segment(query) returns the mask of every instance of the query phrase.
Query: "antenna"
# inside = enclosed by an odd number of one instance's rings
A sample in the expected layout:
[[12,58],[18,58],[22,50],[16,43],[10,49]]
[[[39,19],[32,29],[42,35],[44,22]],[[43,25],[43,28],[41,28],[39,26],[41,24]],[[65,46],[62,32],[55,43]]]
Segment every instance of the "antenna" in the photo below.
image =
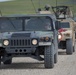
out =
[[39,0],[39,9],[41,6],[41,1]]
[[0,14],[2,17],[2,13],[0,9]]
[[36,14],[36,9],[32,0],[31,1],[34,8]]
[[41,1],[39,0],[38,4],[39,4],[38,12],[42,11],[41,10]]
[[56,7],[57,5],[57,0],[56,1]]
[[74,12],[74,1],[76,0],[73,0],[73,19],[75,15]]

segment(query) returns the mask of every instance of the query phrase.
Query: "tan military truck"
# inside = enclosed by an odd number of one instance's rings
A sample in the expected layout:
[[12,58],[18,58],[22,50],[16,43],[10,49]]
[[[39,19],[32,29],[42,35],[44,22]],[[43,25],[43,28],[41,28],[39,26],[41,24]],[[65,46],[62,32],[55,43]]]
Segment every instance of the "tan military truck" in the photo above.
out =
[[74,46],[75,48],[75,33],[74,26],[74,22],[71,18],[67,18],[63,20],[62,19],[60,23],[61,29],[59,29],[59,33],[58,37],[59,41],[59,48],[62,49],[66,49],[66,53],[68,54],[72,54],[75,50]]
[[[55,15],[58,20],[59,22],[60,20],[60,26],[61,26],[58,33],[59,44],[59,48],[62,49],[66,49],[66,53],[68,54],[72,54],[75,50],[74,46],[75,48],[74,44],[75,46],[75,23],[73,19],[72,20],[73,15],[72,14],[72,10],[71,12],[68,6],[62,6],[52,7],[54,13],[53,13],[50,11],[49,10],[50,6],[46,5],[45,8],[45,10],[44,11],[40,10],[39,13],[40,14],[55,14]],[[55,10],[54,11],[54,9],[55,9]],[[60,14],[59,15],[59,13],[60,13]]]
[[59,36],[58,34],[59,44],[59,48],[62,49],[66,49],[66,53],[68,54],[72,54],[75,50],[75,26],[76,24],[74,20],[72,19],[73,17],[72,11],[71,11],[69,6],[55,6],[57,7],[52,7],[52,9],[56,17],[60,22],[60,26],[61,26],[59,30]]

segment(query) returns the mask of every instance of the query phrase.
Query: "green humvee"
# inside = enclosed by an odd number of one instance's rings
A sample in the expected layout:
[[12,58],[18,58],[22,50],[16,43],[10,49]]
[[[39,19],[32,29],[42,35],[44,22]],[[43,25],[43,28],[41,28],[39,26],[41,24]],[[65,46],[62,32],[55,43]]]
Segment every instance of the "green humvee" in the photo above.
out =
[[[39,60],[44,59],[44,64],[45,68],[52,68],[54,67],[54,63],[57,63],[58,49],[58,34],[57,36],[59,25],[58,27],[58,22],[55,17],[56,16],[50,15],[41,15],[39,14],[35,15],[28,15],[18,16],[14,16],[0,17],[0,63],[3,62],[5,64],[11,64],[12,62],[12,58],[18,56],[16,57],[20,56],[18,57],[22,56],[26,56],[25,57],[30,55],[30,57],[35,56],[33,57],[36,57],[34,58]],[[41,56],[42,54],[44,57],[43,59]]]

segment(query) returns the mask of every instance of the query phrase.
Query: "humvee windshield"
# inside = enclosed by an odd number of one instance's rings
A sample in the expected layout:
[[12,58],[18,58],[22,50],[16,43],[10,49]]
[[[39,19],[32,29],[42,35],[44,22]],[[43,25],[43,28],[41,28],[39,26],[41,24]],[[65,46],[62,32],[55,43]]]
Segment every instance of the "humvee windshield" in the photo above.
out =
[[61,28],[70,28],[70,24],[67,22],[61,22]]
[[12,18],[8,19],[10,18],[6,18],[4,19],[0,19],[0,31],[6,32],[15,31],[21,31],[22,29],[22,21],[19,19],[13,19],[15,18],[11,19]]
[[26,22],[25,25],[25,30],[31,30],[29,31],[33,30],[31,31],[36,30],[40,31],[41,29],[41,31],[44,30],[52,30],[52,23],[50,19],[48,18],[41,18],[43,17],[39,18],[37,18],[33,17],[35,18],[26,19],[25,22]]
[[45,30],[52,30],[52,22],[49,18],[43,17],[29,17],[25,18],[27,17],[23,18],[24,17],[20,18],[4,18],[0,19],[0,31],[5,32],[18,31],[28,31],[26,30],[32,31],[36,31],[37,30],[39,31],[42,30],[40,31]]

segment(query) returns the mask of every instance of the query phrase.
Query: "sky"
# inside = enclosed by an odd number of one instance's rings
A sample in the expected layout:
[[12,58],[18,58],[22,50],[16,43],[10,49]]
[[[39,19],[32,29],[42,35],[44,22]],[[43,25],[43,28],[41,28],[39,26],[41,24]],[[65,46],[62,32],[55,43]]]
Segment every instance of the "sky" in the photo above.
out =
[[11,1],[13,0],[0,0],[0,2]]

